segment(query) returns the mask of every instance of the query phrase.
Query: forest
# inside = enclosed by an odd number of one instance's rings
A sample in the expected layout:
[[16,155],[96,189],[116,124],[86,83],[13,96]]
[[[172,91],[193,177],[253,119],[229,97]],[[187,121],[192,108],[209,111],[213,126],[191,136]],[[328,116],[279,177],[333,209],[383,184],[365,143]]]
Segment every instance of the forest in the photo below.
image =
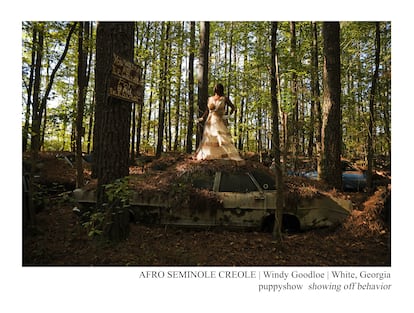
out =
[[[222,83],[236,110],[229,118],[229,128],[235,145],[244,159],[252,159],[268,165],[274,160],[284,175],[317,169],[328,186],[341,190],[340,159],[347,159],[367,171],[368,192],[363,194],[352,194],[362,203],[376,192],[372,177],[380,170],[390,171],[391,163],[391,22],[318,22],[302,21],[264,22],[239,22],[143,21],[123,23],[73,22],[46,22],[24,21],[22,25],[22,147],[24,160],[54,159],[58,155],[74,155],[69,178],[59,167],[48,169],[55,174],[54,186],[65,183],[63,177],[71,183],[60,192],[84,186],[91,177],[98,177],[98,188],[130,173],[132,166],[142,166],[146,161],[180,155],[191,156],[199,145],[202,134],[202,125],[196,121],[205,112],[208,98],[217,83]],[[139,81],[132,83],[134,100],[108,97],[108,59],[116,52],[130,62]],[[29,238],[25,243],[24,264],[57,262]],[[177,260],[179,253],[171,259],[149,261],[150,255],[144,262],[166,263],[197,262],[192,260]],[[379,239],[375,236],[369,239],[380,249],[387,249],[387,238]],[[92,154],[94,161],[89,173],[82,158]],[[389,254],[380,252],[383,259],[370,261],[388,264]],[[119,33],[118,40],[108,35],[111,26]],[[63,200],[49,194],[50,202]],[[145,228],[145,232],[153,234],[154,230]],[[119,262],[101,259],[97,262]],[[320,262],[306,259],[303,263]],[[318,240],[326,233],[317,233]],[[80,259],[79,263],[95,261]],[[30,236],[36,236],[36,231],[30,231]],[[262,237],[255,239],[262,244]]]
[[[160,151],[195,151],[196,124],[189,130],[189,122],[199,115],[197,111],[197,84],[200,78],[197,68],[200,62],[199,49],[200,23],[182,22],[135,22],[134,62],[142,68],[142,79],[144,86],[142,103],[133,103],[131,126],[131,158],[144,153],[155,154],[160,126],[164,134]],[[22,113],[23,151],[30,149],[31,132],[39,127],[40,146],[35,148],[44,151],[74,151],[76,138],[76,119],[78,113],[78,54],[81,22],[75,29],[74,22],[23,22],[22,53]],[[237,107],[236,115],[229,125],[240,151],[260,153],[271,149],[272,115],[270,94],[271,82],[271,22],[212,22],[209,29],[208,86],[210,94],[215,83],[222,82],[228,95]],[[372,138],[375,157],[390,158],[391,142],[391,24],[386,22],[379,23],[380,46],[378,76],[373,105],[370,109],[370,95],[375,66],[375,52],[376,26],[374,22],[341,22],[341,106],[342,156],[351,159],[367,160],[367,138]],[[322,43],[320,23],[306,22],[278,22],[277,26],[276,67],[280,123],[281,151],[309,156],[315,155],[317,114],[323,92],[322,79]],[[86,78],[82,125],[84,129],[82,140],[82,150],[89,153],[93,148],[93,135],[95,100],[94,96],[95,82],[94,74],[96,23],[89,23],[82,36],[85,53]],[[163,124],[158,117],[159,107],[162,102],[166,104]],[[369,130],[370,121],[374,122],[372,137]]]

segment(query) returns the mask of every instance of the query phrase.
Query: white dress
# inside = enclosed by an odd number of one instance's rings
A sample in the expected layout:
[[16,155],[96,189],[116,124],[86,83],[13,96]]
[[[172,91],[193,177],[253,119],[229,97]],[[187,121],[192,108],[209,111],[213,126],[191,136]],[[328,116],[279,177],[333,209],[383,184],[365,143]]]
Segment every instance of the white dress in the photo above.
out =
[[202,139],[196,153],[196,160],[223,159],[229,159],[238,161],[242,160],[236,147],[234,146],[230,132],[225,123],[223,118],[225,111],[225,105],[226,99],[225,97],[221,97],[216,100],[212,97],[209,97],[208,104],[209,113],[205,123]]

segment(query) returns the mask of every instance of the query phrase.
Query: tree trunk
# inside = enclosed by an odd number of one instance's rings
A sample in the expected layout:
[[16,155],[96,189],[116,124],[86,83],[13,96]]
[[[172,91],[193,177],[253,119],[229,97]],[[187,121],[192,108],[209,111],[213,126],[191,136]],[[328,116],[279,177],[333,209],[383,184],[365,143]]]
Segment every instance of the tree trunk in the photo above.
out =
[[[150,85],[150,93],[148,101],[148,111],[147,122],[146,137],[147,147],[150,142],[151,132],[152,131],[154,135],[153,137],[155,137],[156,130],[155,129],[155,123],[151,123],[151,118],[152,116],[154,92],[152,91],[155,89],[157,77],[156,77],[155,73],[151,74]],[[156,56],[159,52],[159,47],[160,43],[156,40],[160,37],[156,36],[153,40],[152,49],[151,47],[152,54],[151,52],[150,60],[155,60]],[[157,33],[161,31],[157,28],[159,24],[155,24],[154,29],[154,33]],[[151,149],[151,151],[155,154],[156,151]]]
[[319,81],[318,72],[318,46],[317,25],[314,21],[313,23],[311,23],[313,37],[312,44],[312,58],[311,81],[311,91],[312,95],[311,102],[311,130],[309,141],[308,156],[312,158],[313,152],[313,137],[316,142],[316,147],[315,151],[317,156],[321,155],[320,154],[321,144],[321,128],[322,122],[321,118],[322,116],[321,112],[320,95]]
[[190,24],[190,38],[189,57],[189,61],[188,84],[188,118],[186,148],[186,153],[192,153],[193,149],[193,138],[194,116],[194,57],[195,35],[195,22],[191,21]]
[[[46,108],[47,101],[49,97],[50,92],[53,85],[55,76],[62,63],[65,58],[68,51],[70,42],[72,35],[75,30],[77,22],[72,24],[67,37],[65,47],[63,52],[57,63],[52,71],[49,81],[46,87],[45,92],[42,99],[40,105],[37,99],[36,109],[36,113],[33,109],[32,135],[32,152],[34,152],[34,157],[37,157],[38,152],[40,151],[41,143],[41,133],[42,117]],[[43,47],[43,33],[44,29],[42,28],[39,34],[39,41],[41,41],[41,44],[39,44],[39,52]],[[40,53],[40,63],[35,66],[41,66],[42,51]],[[38,73],[40,78],[40,71],[39,73]]]
[[[142,76],[141,74],[143,85],[142,84],[141,95],[141,102],[137,104],[139,108],[138,111],[138,122],[136,132],[136,156],[140,156],[141,154],[141,136],[143,125],[144,98],[144,94],[145,90],[144,86],[146,79],[148,63],[149,63],[148,57],[145,57],[144,66],[142,70]],[[145,51],[148,51],[149,47],[150,27],[151,23],[147,21],[145,33],[145,37],[141,39],[141,46],[143,40],[146,39],[145,42]],[[148,122],[149,124],[149,119]]]
[[44,35],[44,26],[40,24],[36,23],[34,27],[37,28],[36,54],[36,56],[34,75],[33,99],[32,104],[32,112],[31,135],[31,151],[34,159],[36,159],[38,155],[40,148],[40,134],[41,114],[39,113],[40,109],[40,97],[41,75],[42,61],[43,57]]
[[30,70],[29,83],[27,89],[27,99],[25,117],[25,122],[23,130],[22,151],[25,152],[27,151],[30,120],[30,115],[32,103],[32,97],[34,77],[36,54],[37,31],[35,25],[37,24],[33,22],[32,27],[32,46],[31,61]]
[[[174,124],[175,122],[175,136],[173,148],[174,151],[177,151],[179,144],[181,140],[180,131],[180,112],[181,104],[180,106],[181,100],[181,84],[182,80],[178,79],[176,87],[177,90],[175,99],[176,106],[175,119]],[[178,51],[177,72],[181,77],[182,67],[182,59],[184,46],[183,33],[183,29],[184,25],[183,23],[179,26],[178,35],[177,33],[178,41]]]
[[[144,84],[146,76],[146,67],[147,65],[145,63],[144,67],[145,67],[142,72],[143,74],[141,75],[143,84],[141,90],[141,100],[139,103],[134,104],[138,106],[138,121],[136,129],[136,150],[135,157],[141,155],[141,134],[143,118],[144,100],[144,93],[145,91]],[[134,162],[134,158],[130,161]]]
[[85,100],[87,85],[87,68],[88,48],[87,44],[89,40],[89,22],[81,22],[79,25],[78,52],[78,68],[77,72],[78,94],[78,98],[76,120],[76,162],[77,178],[76,182],[77,188],[83,187],[84,183],[83,167],[82,158],[82,138],[84,135],[83,120],[84,112]]
[[[209,54],[209,46],[210,26],[210,22],[200,22],[200,39],[199,56],[198,81],[198,117],[202,116],[205,110],[207,110],[208,92],[208,70],[209,64],[208,60]],[[196,142],[196,146],[198,146],[201,140],[203,129],[202,124],[198,124],[197,131]]]
[[133,103],[132,105],[131,120],[132,123],[131,128],[131,136],[130,155],[130,164],[133,165],[135,161],[136,157],[135,153],[136,151],[135,143],[136,133],[136,123],[137,117],[136,108],[138,104],[137,103]]
[[324,51],[324,73],[323,81],[324,85],[322,139],[321,163],[319,177],[333,187],[338,189],[342,189],[341,156],[342,133],[341,126],[341,110],[340,103],[341,93],[340,70],[340,27],[339,22],[323,22],[323,29]]
[[[229,49],[228,56],[228,61],[227,80],[226,84],[227,88],[227,96],[230,97],[230,93],[233,75],[231,74],[233,73],[232,62],[233,41],[233,22],[230,22],[229,38],[228,51]],[[232,126],[233,132],[235,134],[236,134],[237,126],[237,109],[234,114],[234,122]],[[230,107],[226,106],[226,114],[229,114],[229,108]],[[227,39],[226,41],[226,50],[227,48]],[[226,56],[227,58],[227,53]]]
[[90,106],[91,106],[91,108],[89,114],[89,119],[88,123],[89,127],[88,126],[87,145],[87,152],[89,155],[92,151],[91,150],[92,134],[92,131],[94,127],[94,122],[93,118],[94,116],[95,98],[94,93],[95,95],[94,91],[93,94]]
[[367,187],[371,189],[372,187],[372,179],[373,161],[374,151],[373,147],[374,127],[375,98],[377,86],[379,68],[380,48],[380,26],[378,21],[375,24],[376,29],[375,44],[375,68],[372,79],[369,102],[369,122],[368,127],[367,150],[367,166]]
[[244,113],[245,101],[245,97],[242,97],[240,103],[240,110],[238,116],[238,142],[237,146],[240,151],[243,151],[243,140],[244,130],[242,124],[243,126]]
[[[383,112],[384,110],[384,131],[386,136],[387,150],[387,154],[389,158],[389,161],[391,161],[391,150],[392,152],[391,145],[391,105],[390,101],[391,87],[391,82],[387,82],[385,88],[382,89],[384,93],[385,99]],[[390,72],[390,69],[385,64],[385,72]]]
[[272,22],[271,29],[271,95],[272,117],[272,153],[274,157],[274,168],[275,172],[277,196],[276,199],[275,223],[272,234],[273,241],[281,242],[282,238],[282,221],[284,198],[283,178],[281,168],[280,155],[279,122],[279,108],[277,94],[277,80],[276,76],[277,74],[276,69],[277,53],[276,49],[277,35],[277,22]]
[[282,91],[282,87],[280,77],[280,69],[278,63],[278,57],[276,53],[276,72],[277,94],[279,102],[279,116],[281,120],[282,140],[282,145],[280,145],[284,148],[281,150],[281,156],[283,160],[283,164],[281,164],[282,168],[283,168],[283,172],[285,172],[288,161],[288,150],[289,146],[288,137],[288,113],[285,112],[282,107],[282,97],[281,95]]
[[159,100],[158,123],[158,132],[157,141],[156,156],[158,159],[163,151],[163,147],[165,124],[165,111],[167,99],[167,78],[168,60],[167,56],[168,48],[169,24],[169,22],[166,22],[166,27],[164,30],[165,22],[162,22],[162,36],[163,36],[160,49],[161,49],[160,62],[162,64],[160,68],[160,93]]
[[291,82],[291,88],[293,107],[293,113],[291,129],[292,134],[293,156],[293,171],[297,170],[298,163],[299,145],[299,114],[298,91],[298,80],[296,70],[297,63],[296,58],[296,22],[290,22],[290,29],[291,39],[290,44],[291,52],[290,50],[291,61],[291,65],[293,66]]
[[[244,148],[244,143],[245,141],[248,147],[248,139],[246,135],[247,131],[245,130],[247,129],[244,125],[246,119],[245,117],[246,113],[245,113],[248,99],[246,94],[241,93],[241,97],[240,106],[238,126],[239,127],[238,136],[238,149],[243,152]],[[248,36],[245,35],[243,41],[243,68],[247,68],[248,58],[248,47],[249,43]],[[247,74],[244,70],[241,75],[242,75],[242,84],[241,91],[243,88],[247,90]]]
[[[140,138],[136,124],[137,124],[137,120],[139,120],[139,115],[137,118],[137,106],[139,106],[139,104],[134,102],[132,105],[131,122],[132,122],[131,129],[131,135],[130,156],[130,163],[132,166],[135,162],[136,156],[136,151],[139,151],[139,148],[136,148],[136,142],[138,146],[138,141]],[[141,47],[143,39],[139,42],[139,32],[137,26],[135,22],[134,29],[134,36],[136,40],[136,44],[138,47],[137,51],[141,51]],[[140,109],[138,109],[139,113]],[[135,32],[136,29],[136,34]]]
[[171,69],[172,44],[170,39],[169,41],[170,33],[170,21],[167,24],[167,56],[165,60],[165,66],[166,72],[165,70],[166,80],[166,88],[165,107],[168,107],[168,113],[167,117],[168,121],[167,127],[165,128],[166,132],[166,137],[168,145],[168,151],[172,151],[172,115],[171,117],[172,112],[171,99],[172,99],[171,94],[171,88],[172,90],[171,81],[171,74],[170,67]]
[[[88,113],[89,115],[88,127],[87,142],[87,154],[91,153],[92,131],[94,127],[94,122],[93,117],[94,119],[95,105],[95,92],[92,92],[89,107]],[[90,28],[89,29],[89,36],[88,34],[89,40],[88,44],[89,50],[89,58],[88,62],[87,79],[87,84],[89,84],[90,77],[92,65],[92,59],[94,54],[93,47],[95,46],[93,42],[94,38],[93,37],[93,33],[94,25],[91,21],[91,23],[89,23]]]
[[[107,202],[105,191],[105,185],[112,183],[117,179],[125,177],[129,174],[129,152],[130,136],[131,102],[109,96],[109,85],[114,53],[126,60],[132,62],[134,49],[134,23],[128,22],[113,23],[109,22],[99,22],[97,27],[96,50],[96,121],[95,144],[96,166],[98,182],[98,189],[97,210],[103,210],[103,204]],[[128,209],[119,209],[110,203],[105,208],[105,220],[104,235],[108,240],[119,241],[127,238],[129,232]]]

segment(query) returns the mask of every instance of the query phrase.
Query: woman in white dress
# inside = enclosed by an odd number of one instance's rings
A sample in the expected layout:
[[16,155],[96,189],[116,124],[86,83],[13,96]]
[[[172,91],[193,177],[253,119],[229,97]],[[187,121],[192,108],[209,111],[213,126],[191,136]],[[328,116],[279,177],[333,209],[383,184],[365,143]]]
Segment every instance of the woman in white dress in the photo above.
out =
[[198,160],[219,159],[229,159],[238,161],[242,160],[237,149],[235,147],[229,130],[224,119],[225,109],[226,104],[231,108],[230,115],[235,111],[235,107],[228,97],[224,97],[224,88],[222,84],[217,84],[214,88],[214,96],[209,97],[207,107],[209,108],[204,113],[200,120],[204,120],[207,115],[204,127],[203,136],[199,146],[194,157]]

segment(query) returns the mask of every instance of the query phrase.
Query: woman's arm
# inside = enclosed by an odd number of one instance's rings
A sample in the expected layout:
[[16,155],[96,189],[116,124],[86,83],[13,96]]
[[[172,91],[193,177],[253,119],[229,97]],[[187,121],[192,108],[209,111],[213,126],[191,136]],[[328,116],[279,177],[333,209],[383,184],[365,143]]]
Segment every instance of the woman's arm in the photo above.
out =
[[204,112],[202,116],[201,117],[204,121],[207,117],[209,112],[208,107]]
[[228,97],[224,97],[226,98],[226,103],[231,109],[230,113],[229,113],[230,115],[233,114],[234,111],[235,113],[236,109],[234,105]]
[[[209,113],[209,111],[208,104],[207,106],[201,117],[197,119],[198,122],[202,122],[205,121],[205,120],[207,117]],[[209,100],[210,102],[210,97]]]

